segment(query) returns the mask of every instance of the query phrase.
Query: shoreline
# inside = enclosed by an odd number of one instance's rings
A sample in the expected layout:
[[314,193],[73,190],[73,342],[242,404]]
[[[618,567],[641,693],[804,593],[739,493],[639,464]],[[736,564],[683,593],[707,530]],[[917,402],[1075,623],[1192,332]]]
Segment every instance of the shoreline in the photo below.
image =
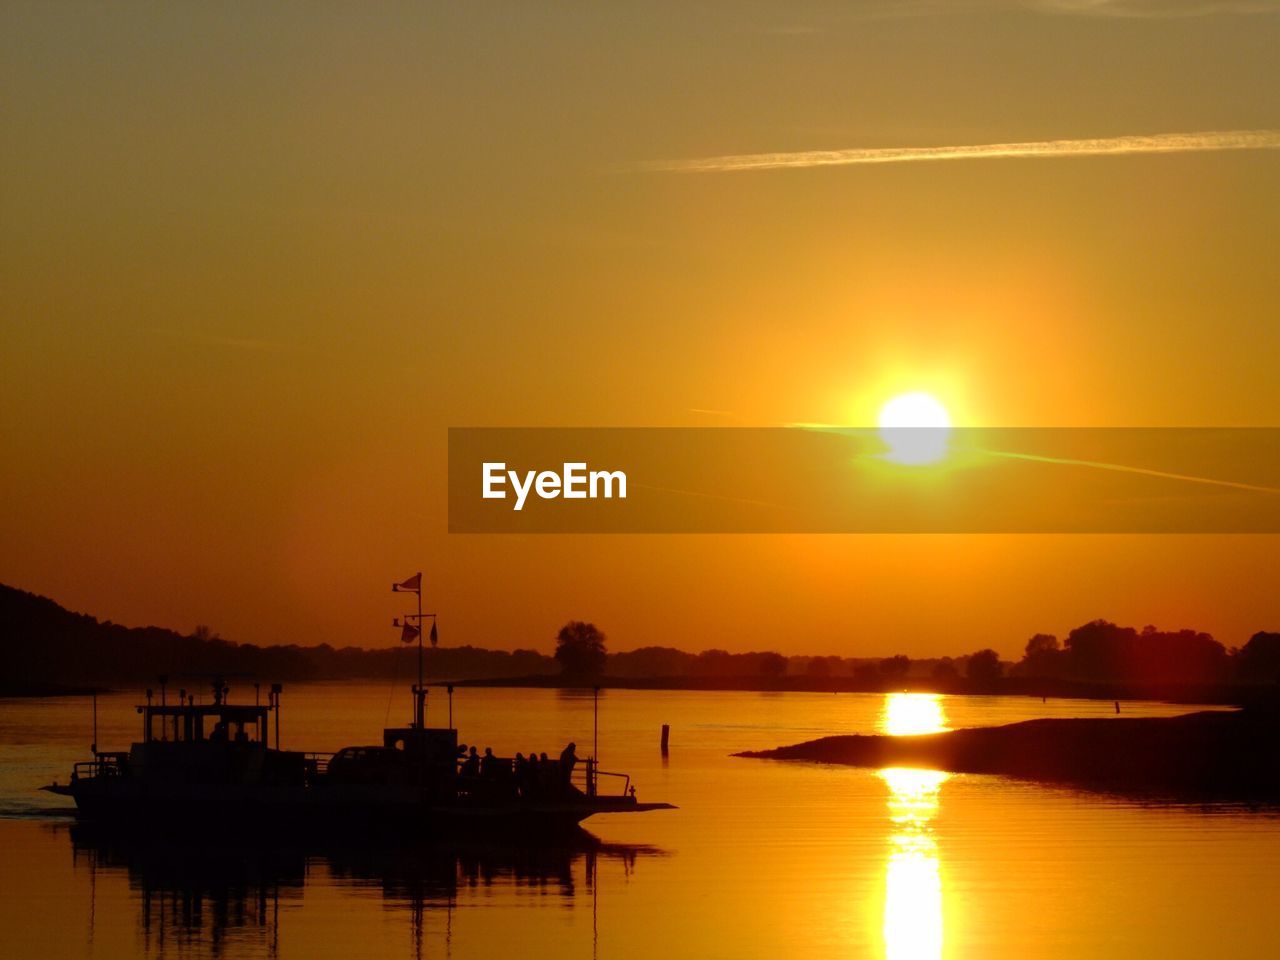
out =
[[850,677],[816,679],[803,676],[787,676],[773,680],[733,677],[680,677],[634,678],[602,677],[598,681],[570,682],[558,675],[539,675],[526,677],[458,680],[428,679],[427,686],[539,688],[590,690],[597,685],[602,689],[757,692],[796,692],[826,694],[855,693],[881,694],[903,692],[966,696],[1027,697],[1086,700],[1157,701],[1183,704],[1246,707],[1277,703],[1276,687],[1241,684],[1099,683],[1079,681],[1004,678],[994,683],[977,683],[962,679],[940,682],[924,678],[869,683]]
[[915,736],[859,735],[825,737],[775,749],[735,753],[736,757],[880,768],[900,766],[937,769],[949,772],[1007,776],[1023,780],[1145,797],[1190,800],[1280,803],[1280,718],[1272,711],[1203,711],[1172,717],[1039,719],[993,727],[972,728]]
[[[1076,681],[1006,678],[994,683],[975,683],[963,679],[939,682],[923,678],[870,683],[851,677],[817,679],[798,675],[771,679],[735,677],[658,677],[648,678],[602,677],[597,680],[571,681],[557,674],[513,677],[449,679],[428,677],[424,682],[427,687],[541,689],[590,691],[595,687],[617,690],[839,694],[927,693],[954,696],[1035,697],[1060,700],[1131,701],[1154,701],[1191,705],[1267,708],[1280,703],[1280,695],[1273,686],[1226,684],[1097,683]],[[72,697],[143,690],[155,680],[115,681],[108,683],[64,683],[50,682],[0,685],[0,699]],[[288,679],[285,683],[380,683],[391,678],[376,676],[319,676]]]
[[84,684],[35,683],[37,684],[14,684],[0,685],[0,699],[30,699],[81,696],[110,693],[117,689],[106,685]]

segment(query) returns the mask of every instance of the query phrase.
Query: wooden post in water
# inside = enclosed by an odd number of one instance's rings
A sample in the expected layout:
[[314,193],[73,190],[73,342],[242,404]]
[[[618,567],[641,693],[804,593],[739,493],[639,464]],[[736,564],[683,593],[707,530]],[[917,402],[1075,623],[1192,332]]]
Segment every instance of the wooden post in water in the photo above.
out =
[[663,724],[661,728],[661,732],[660,747],[661,753],[664,757],[668,755],[669,737],[670,728],[669,724]]
[[[160,705],[163,708],[167,707],[167,699],[166,690],[168,679],[167,675],[163,674],[159,676],[160,692]],[[162,741],[167,741],[168,737],[168,721],[162,708],[162,719],[161,725],[162,731]]]
[[597,683],[593,689],[593,741],[592,754],[586,768],[587,778],[587,795],[594,797],[597,793],[598,755],[598,712],[600,687]]
[[274,718],[276,749],[278,752],[280,748],[280,698],[282,691],[282,684],[278,683],[272,683],[270,690],[270,695],[273,702],[274,710]]

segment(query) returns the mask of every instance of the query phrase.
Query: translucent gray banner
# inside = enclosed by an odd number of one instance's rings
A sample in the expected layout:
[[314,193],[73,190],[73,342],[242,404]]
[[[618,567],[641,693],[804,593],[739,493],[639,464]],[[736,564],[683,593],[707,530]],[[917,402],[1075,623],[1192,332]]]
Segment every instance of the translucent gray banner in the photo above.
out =
[[1280,533],[1280,428],[903,428],[895,431],[824,427],[778,428],[452,428],[449,433],[449,529],[461,533]]

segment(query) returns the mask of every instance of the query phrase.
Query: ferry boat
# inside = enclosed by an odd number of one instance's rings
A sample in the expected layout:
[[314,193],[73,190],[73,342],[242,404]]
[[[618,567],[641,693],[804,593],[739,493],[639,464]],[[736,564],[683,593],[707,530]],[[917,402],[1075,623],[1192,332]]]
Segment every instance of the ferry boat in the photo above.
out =
[[[141,739],[125,751],[99,751],[95,742],[92,759],[75,764],[68,783],[53,783],[43,789],[75,799],[78,816],[87,820],[210,827],[225,825],[312,826],[319,820],[342,829],[412,828],[435,836],[513,830],[531,838],[572,829],[587,818],[600,813],[632,813],[671,808],[671,804],[639,801],[629,775],[599,770],[594,756],[579,761],[571,747],[551,758],[508,758],[464,752],[456,728],[427,727],[419,629],[419,682],[413,686],[414,719],[408,726],[384,728],[380,744],[348,746],[330,755],[281,749],[279,735],[282,686],[271,685],[266,703],[232,704],[223,678],[214,679],[211,702],[200,703],[183,691],[176,705],[151,696],[136,708],[141,718]],[[427,614],[417,613],[419,628]]]
[[[223,680],[214,680],[212,702],[201,704],[184,695],[177,705],[148,702],[137,707],[142,720],[142,738],[126,751],[94,751],[93,758],[75,764],[68,782],[43,789],[73,798],[82,819],[213,826],[220,823],[307,824],[320,819],[348,827],[413,826],[430,833],[514,828],[531,836],[569,829],[598,813],[631,813],[672,808],[670,804],[639,801],[629,775],[598,770],[595,759],[516,759],[467,753],[453,727],[433,728],[424,724],[426,688],[415,685],[415,721],[408,726],[384,728],[380,744],[348,746],[332,754],[287,751],[279,747],[280,686],[273,684],[267,704],[231,704]],[[274,720],[275,746],[268,743]]]

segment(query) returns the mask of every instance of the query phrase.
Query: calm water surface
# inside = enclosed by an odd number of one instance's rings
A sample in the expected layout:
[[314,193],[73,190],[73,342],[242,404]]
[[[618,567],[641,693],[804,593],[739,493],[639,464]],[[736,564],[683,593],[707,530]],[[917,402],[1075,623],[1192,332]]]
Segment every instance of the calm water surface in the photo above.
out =
[[[539,958],[718,957],[1017,958],[1275,957],[1280,947],[1273,907],[1280,902],[1280,819],[1249,810],[1149,805],[988,777],[913,770],[867,770],[732,759],[732,751],[774,746],[832,733],[915,732],[1043,717],[1113,715],[1111,703],[972,697],[608,691],[600,701],[601,766],[632,773],[641,799],[671,801],[680,810],[589,819],[593,841],[558,850],[357,849],[322,838],[311,848],[240,849],[189,845],[142,849],[78,828],[52,810],[60,799],[34,790],[85,757],[92,732],[89,700],[0,701],[0,957],[519,957]],[[504,753],[558,750],[572,738],[586,756],[592,740],[591,695],[541,690],[460,690],[453,705],[462,739]],[[287,687],[282,718],[283,746],[320,751],[379,739],[382,725],[407,720],[409,697],[387,685],[332,684]],[[124,748],[138,733],[132,697],[112,695],[99,700],[99,744]],[[1126,715],[1174,714],[1186,707],[1125,703]],[[428,723],[445,720],[445,695],[433,692]],[[673,725],[670,758],[657,750],[661,723]]]

